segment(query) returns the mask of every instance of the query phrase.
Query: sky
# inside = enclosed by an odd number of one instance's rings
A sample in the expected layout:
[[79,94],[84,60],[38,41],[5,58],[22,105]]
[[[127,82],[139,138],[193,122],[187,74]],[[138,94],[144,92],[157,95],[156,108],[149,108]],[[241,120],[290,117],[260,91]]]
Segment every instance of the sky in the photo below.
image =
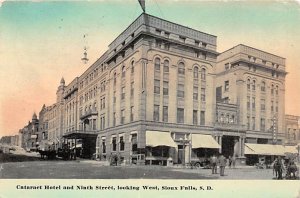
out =
[[[133,20],[139,16],[142,12],[137,0],[65,1],[2,1],[0,8],[0,115],[0,136],[17,134],[19,129],[24,127],[31,118],[34,112],[39,113],[43,104],[52,105],[56,100],[56,91],[63,76],[67,84],[81,74],[107,50],[108,46]],[[286,70],[288,74],[286,78],[286,114],[300,115],[300,85],[299,81],[300,75],[300,4],[295,1],[258,1],[254,2],[224,1],[168,0],[146,0],[146,12],[152,15],[202,31],[217,36],[217,51],[222,52],[240,43],[248,45],[286,58]],[[82,63],[84,45],[88,47],[88,57],[90,61],[86,64]]]

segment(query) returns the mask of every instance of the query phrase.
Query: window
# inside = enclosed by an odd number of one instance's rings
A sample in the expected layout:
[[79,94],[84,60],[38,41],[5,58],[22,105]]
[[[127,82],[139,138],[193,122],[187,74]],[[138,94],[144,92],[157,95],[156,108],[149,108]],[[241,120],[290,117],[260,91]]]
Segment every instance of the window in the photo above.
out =
[[153,118],[154,121],[159,121],[159,105],[154,105]]
[[225,91],[229,91],[229,81],[225,81],[224,90]]
[[169,71],[169,62],[170,61],[166,60],[164,62],[164,67],[163,71],[166,73],[170,72]]
[[160,71],[160,59],[159,58],[155,58],[155,70]]
[[247,82],[247,90],[250,90],[250,79],[248,79]]
[[198,100],[198,87],[194,86],[193,89],[193,100]]
[[94,119],[92,120],[93,126],[93,130],[96,130],[96,119]]
[[124,151],[125,146],[124,137],[125,136],[121,136],[119,137],[120,145],[120,151]]
[[184,98],[184,85],[182,84],[178,84],[177,97]]
[[271,112],[275,111],[274,110],[274,101],[271,101]]
[[278,110],[278,101],[276,101],[275,111],[277,114]]
[[114,81],[114,85],[115,87],[116,83],[117,76],[115,71],[114,75],[114,79],[113,83]]
[[247,128],[249,131],[250,127],[250,116],[247,116]]
[[168,93],[169,87],[169,83],[167,81],[163,81],[163,95],[170,95]]
[[183,75],[185,74],[185,68],[184,63],[180,62],[178,66],[178,74]]
[[116,137],[112,137],[112,150],[115,151],[116,151],[117,145]]
[[184,109],[182,108],[177,108],[177,123],[184,123]]
[[134,119],[134,106],[131,106],[130,111],[130,121],[132,122]]
[[279,90],[278,86],[276,86],[275,93],[277,96],[278,94],[278,88]]
[[134,61],[132,61],[131,64],[131,74],[135,73],[134,72]]
[[200,125],[205,125],[205,111],[201,111],[200,114]]
[[102,153],[105,154],[106,152],[106,139],[102,139]]
[[265,111],[265,99],[261,99],[261,110],[264,111]]
[[198,111],[197,110],[193,110],[193,124],[196,125],[198,124]]
[[160,94],[160,80],[154,79],[154,93],[156,94]]
[[247,108],[249,111],[250,107],[250,96],[247,96]]
[[204,81],[206,80],[206,70],[207,69],[203,68],[201,70],[201,80]]
[[261,118],[260,127],[260,131],[265,131],[265,118]]
[[271,88],[271,93],[273,96],[274,92],[274,85],[272,83]]
[[131,82],[131,86],[130,93],[131,98],[133,98],[134,94],[134,82]]
[[255,91],[256,87],[256,81],[254,79],[252,85],[252,90]]
[[197,66],[195,66],[194,69],[194,79],[198,79],[198,74],[199,70]]
[[205,88],[201,88],[201,102],[205,102],[206,100]]
[[255,110],[256,104],[255,105],[256,101],[255,103],[255,97],[252,97],[252,109]]
[[255,130],[255,117],[252,117],[252,130]]
[[163,122],[168,122],[168,106],[163,106]]
[[261,91],[264,92],[265,92],[265,89],[266,83],[263,81],[261,85]]
[[113,116],[113,126],[116,126],[116,113],[114,111]]
[[125,98],[125,87],[122,87],[121,90],[122,91],[121,95],[121,99],[124,100]]
[[123,110],[125,109],[121,110],[121,124],[124,124],[125,122],[125,110]]
[[131,134],[131,148],[132,154],[137,154],[138,150],[137,145],[137,134]]
[[122,78],[124,78],[125,77],[126,69],[124,65],[122,68]]

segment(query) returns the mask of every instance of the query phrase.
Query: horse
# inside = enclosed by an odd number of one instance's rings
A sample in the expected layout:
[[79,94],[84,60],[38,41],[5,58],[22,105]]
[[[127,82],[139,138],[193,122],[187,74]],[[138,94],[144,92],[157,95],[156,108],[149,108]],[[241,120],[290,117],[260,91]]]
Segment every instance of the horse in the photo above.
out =
[[286,178],[289,179],[293,179],[291,178],[295,179],[297,178],[298,170],[298,168],[295,163],[289,163],[287,167]]

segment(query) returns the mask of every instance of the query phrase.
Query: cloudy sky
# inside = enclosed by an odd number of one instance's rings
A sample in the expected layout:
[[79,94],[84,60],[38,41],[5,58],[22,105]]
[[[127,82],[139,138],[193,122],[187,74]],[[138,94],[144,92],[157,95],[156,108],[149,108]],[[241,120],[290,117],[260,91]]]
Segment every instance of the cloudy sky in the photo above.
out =
[[[43,104],[50,105],[56,101],[56,90],[62,75],[67,83],[87,69],[107,48],[108,44],[130,24],[142,11],[137,0],[113,0],[103,1],[31,1],[4,1],[0,8],[0,120],[0,136],[15,134],[30,120],[34,112],[38,113]],[[295,1],[252,2],[222,1],[215,2],[168,0],[146,0],[148,13],[192,28],[218,36],[217,41],[217,51],[221,52],[233,46],[241,43],[267,51],[286,58],[286,69],[288,73],[286,80],[286,114],[300,115],[300,53],[300,5]],[[84,65],[81,61],[84,46],[88,46],[89,64]],[[85,40],[82,35],[87,35]]]

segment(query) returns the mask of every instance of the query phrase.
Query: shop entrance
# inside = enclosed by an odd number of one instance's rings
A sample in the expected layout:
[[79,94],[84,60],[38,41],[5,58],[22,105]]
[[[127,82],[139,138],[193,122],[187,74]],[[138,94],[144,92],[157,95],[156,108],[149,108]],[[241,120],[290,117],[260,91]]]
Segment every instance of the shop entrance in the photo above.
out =
[[184,162],[184,158],[185,158],[184,154],[184,150],[183,145],[178,145],[178,164],[183,164]]
[[234,147],[236,139],[236,137],[234,136],[223,136],[222,139],[222,154],[226,157],[233,156],[234,152]]

